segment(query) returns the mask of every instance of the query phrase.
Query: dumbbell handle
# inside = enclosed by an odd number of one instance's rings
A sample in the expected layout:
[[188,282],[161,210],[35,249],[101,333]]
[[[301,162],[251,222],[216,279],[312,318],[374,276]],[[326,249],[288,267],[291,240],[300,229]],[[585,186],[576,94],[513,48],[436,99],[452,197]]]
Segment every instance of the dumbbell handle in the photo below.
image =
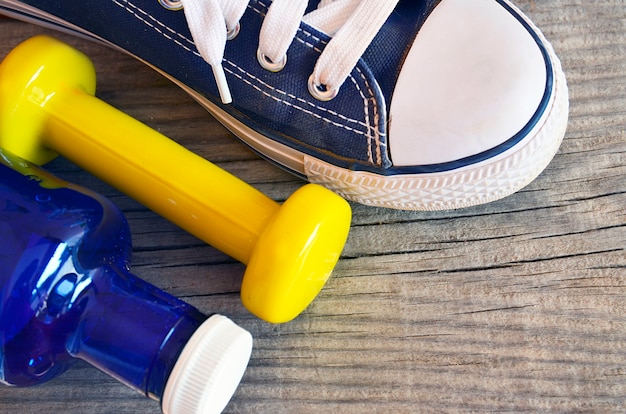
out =
[[247,265],[256,241],[270,219],[281,206],[249,185],[161,134],[95,97],[79,91],[58,91],[44,107],[49,116],[43,136],[45,145],[81,166],[197,237]]

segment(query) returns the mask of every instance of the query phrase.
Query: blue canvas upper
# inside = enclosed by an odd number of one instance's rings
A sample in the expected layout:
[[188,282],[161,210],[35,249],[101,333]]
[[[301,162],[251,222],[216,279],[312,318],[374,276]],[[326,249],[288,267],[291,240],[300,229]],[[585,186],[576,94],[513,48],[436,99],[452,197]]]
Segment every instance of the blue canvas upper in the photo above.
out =
[[[307,80],[330,37],[303,23],[289,49],[287,67],[276,73],[267,71],[259,65],[256,55],[261,25],[271,1],[265,0],[251,0],[240,22],[241,30],[238,36],[226,44],[223,65],[233,97],[233,104],[221,104],[211,69],[196,50],[183,12],[166,10],[155,0],[65,0],[53,2],[46,0],[24,0],[28,4],[84,29],[93,34],[117,45],[190,87],[239,121],[268,138],[304,153],[346,169],[371,171],[384,175],[403,173],[442,171],[488,158],[511,147],[525,136],[524,130],[495,148],[452,163],[394,168],[388,150],[388,109],[402,64],[418,31],[439,0],[418,1],[401,0],[392,14],[341,88],[336,98],[325,103],[312,97],[308,91]],[[552,70],[547,70],[548,82],[542,106],[548,104]],[[540,107],[525,129],[532,127],[543,111]],[[546,66],[551,65],[546,55]]]

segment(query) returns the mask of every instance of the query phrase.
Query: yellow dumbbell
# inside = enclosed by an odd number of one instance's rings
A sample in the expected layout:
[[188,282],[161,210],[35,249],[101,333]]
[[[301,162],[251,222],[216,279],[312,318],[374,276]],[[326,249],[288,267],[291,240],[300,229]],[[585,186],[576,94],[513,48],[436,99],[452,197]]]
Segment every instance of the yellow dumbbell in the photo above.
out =
[[50,37],[38,36],[25,41],[10,52],[0,65],[0,146],[27,160],[40,165],[60,154],[117,188],[197,237],[247,265],[241,289],[241,299],[250,312],[269,322],[280,323],[293,319],[316,297],[334,268],[347,238],[351,219],[351,209],[345,200],[321,186],[308,184],[297,190],[281,205],[232,175],[136,120],[95,97],[95,73],[92,62],[82,53]]

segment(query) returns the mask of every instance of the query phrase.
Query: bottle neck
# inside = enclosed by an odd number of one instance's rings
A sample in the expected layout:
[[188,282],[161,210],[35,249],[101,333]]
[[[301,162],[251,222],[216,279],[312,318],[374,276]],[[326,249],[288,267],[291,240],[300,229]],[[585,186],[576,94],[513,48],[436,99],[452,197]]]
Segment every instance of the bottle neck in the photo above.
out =
[[89,285],[76,298],[75,304],[80,314],[77,328],[66,344],[68,353],[87,362],[143,394],[157,400],[161,400],[167,379],[177,359],[188,340],[207,317],[191,306],[123,270],[105,266],[89,271]]

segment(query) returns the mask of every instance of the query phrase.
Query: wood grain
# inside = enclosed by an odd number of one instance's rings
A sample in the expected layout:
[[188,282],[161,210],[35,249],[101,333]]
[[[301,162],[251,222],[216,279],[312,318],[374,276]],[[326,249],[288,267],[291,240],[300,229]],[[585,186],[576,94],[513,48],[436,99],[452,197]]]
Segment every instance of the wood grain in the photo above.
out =
[[[102,192],[120,206],[129,219],[134,239],[134,273],[204,310],[226,314],[251,331],[255,339],[253,357],[241,385],[226,411],[234,413],[499,412],[625,412],[626,404],[626,6],[623,0],[560,0],[542,1],[518,0],[517,4],[544,30],[563,62],[570,89],[570,123],[561,149],[546,171],[528,187],[509,197],[487,205],[447,212],[405,212],[354,205],[354,219],[347,246],[331,280],[311,306],[293,322],[274,326],[254,318],[241,306],[238,295],[244,266],[204,244],[62,158],[47,167],[62,178]],[[54,34],[86,52],[95,62],[99,77],[98,96],[224,168],[280,202],[304,183],[257,157],[173,84],[128,56],[80,39]],[[81,361],[73,369],[46,385],[23,389],[0,387],[0,412],[131,413],[159,413],[159,404],[142,397]],[[3,17],[0,21],[0,57],[30,35],[53,32]]]

